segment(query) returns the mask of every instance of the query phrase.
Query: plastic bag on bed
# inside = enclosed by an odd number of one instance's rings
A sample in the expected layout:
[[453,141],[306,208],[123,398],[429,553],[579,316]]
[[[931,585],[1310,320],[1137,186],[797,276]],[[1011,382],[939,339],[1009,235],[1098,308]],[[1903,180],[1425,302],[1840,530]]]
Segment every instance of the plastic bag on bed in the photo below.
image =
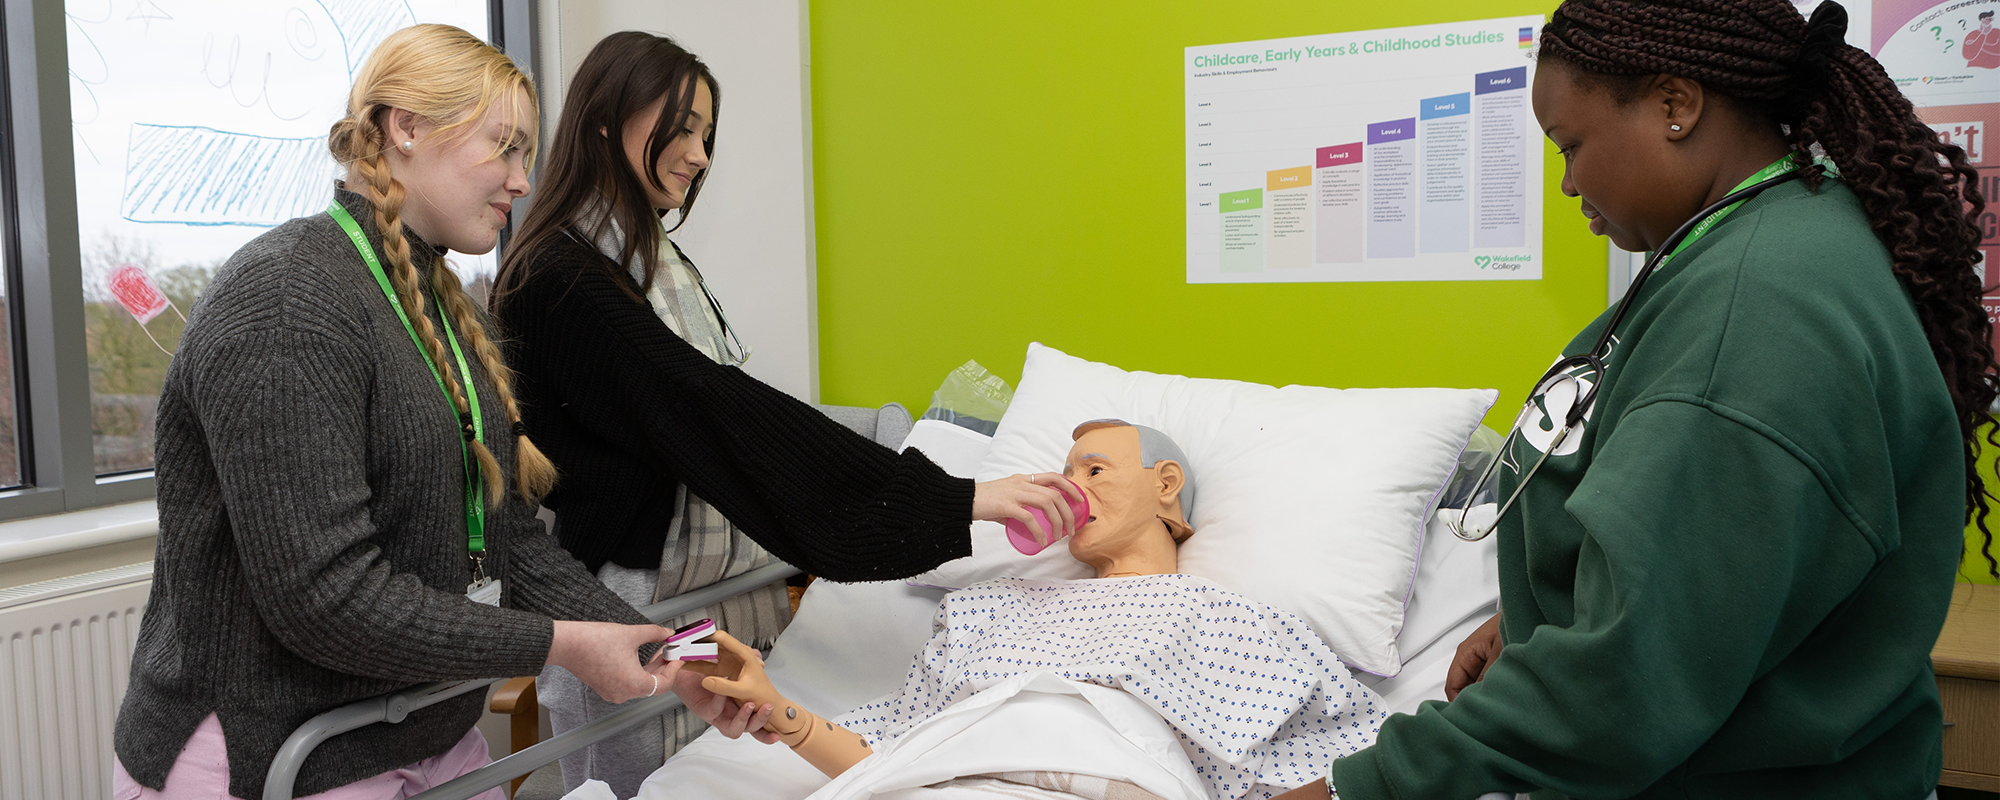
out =
[[1439,502],[1439,508],[1463,508],[1497,501],[1497,481],[1489,478],[1483,487],[1475,485],[1481,476],[1499,455],[1507,437],[1489,427],[1482,425],[1472,435],[1466,447],[1461,453],[1456,470],[1448,482]]
[[1002,416],[1011,402],[1014,392],[1006,381],[988,371],[974,360],[969,360],[949,373],[935,392],[929,406],[921,418],[946,421],[988,436],[993,435]]

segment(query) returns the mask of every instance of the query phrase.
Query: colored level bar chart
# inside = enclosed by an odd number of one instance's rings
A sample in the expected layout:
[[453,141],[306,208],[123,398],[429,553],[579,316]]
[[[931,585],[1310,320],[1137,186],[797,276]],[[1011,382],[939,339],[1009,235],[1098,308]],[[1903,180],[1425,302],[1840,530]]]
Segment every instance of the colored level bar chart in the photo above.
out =
[[1521,17],[1186,48],[1188,220],[1188,283],[1540,279],[1541,161],[1530,100],[1533,40],[1540,18]]

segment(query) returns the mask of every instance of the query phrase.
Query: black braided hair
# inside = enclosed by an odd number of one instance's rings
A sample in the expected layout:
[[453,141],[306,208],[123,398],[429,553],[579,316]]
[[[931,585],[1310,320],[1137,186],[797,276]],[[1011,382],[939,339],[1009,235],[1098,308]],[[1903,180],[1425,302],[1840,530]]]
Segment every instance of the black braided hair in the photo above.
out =
[[[1976,459],[1980,428],[1995,421],[1991,411],[2000,387],[1995,375],[1990,323],[1981,305],[1977,218],[1984,208],[1977,175],[1960,147],[1941,142],[1872,56],[1843,42],[1847,14],[1836,2],[1823,2],[1808,23],[1787,0],[1564,0],[1544,29],[1538,58],[1563,62],[1588,80],[1610,87],[1622,103],[1633,98],[1648,76],[1666,74],[1694,80],[1710,92],[1781,124],[1801,166],[1810,163],[1813,144],[1835,163],[1841,177],[1857,194],[1876,234],[1891,253],[1893,273],[1909,291],[1933,354],[1945,377],[1964,441],[1967,509],[1986,538],[1981,550],[1994,577],[2000,577],[1993,530],[1988,527],[1989,499]],[[1991,427],[1987,442],[2000,446]]]

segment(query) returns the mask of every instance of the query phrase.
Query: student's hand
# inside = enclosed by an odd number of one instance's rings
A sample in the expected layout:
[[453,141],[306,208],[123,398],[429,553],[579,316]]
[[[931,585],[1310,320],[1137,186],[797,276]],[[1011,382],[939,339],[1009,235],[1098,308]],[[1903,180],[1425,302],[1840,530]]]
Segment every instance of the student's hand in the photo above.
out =
[[650,665],[641,665],[637,650],[648,643],[662,641],[672,632],[655,625],[628,625],[615,623],[556,620],[554,624],[554,639],[546,663],[567,669],[608,703],[619,703],[669,688],[680,667],[679,662],[661,663],[656,657]]
[[[1045,546],[1060,536],[1072,534],[1077,524],[1070,507],[1070,501],[1083,501],[1080,490],[1058,472],[1045,472],[1032,475],[1017,475],[976,484],[972,516],[978,520],[992,521],[1017,520],[1034,535],[1039,543]],[[1031,507],[1041,510],[1058,529],[1054,531],[1044,531],[1028,512]]]
[[1467,637],[1458,647],[1449,668],[1445,685],[1446,700],[1454,700],[1462,689],[1482,679],[1486,671],[1497,658],[1503,646],[1500,630],[1501,615],[1496,614]]
[[721,729],[732,738],[748,729],[759,742],[770,744],[779,741],[778,733],[765,729],[776,709],[795,705],[778,693],[768,679],[759,652],[720,630],[703,640],[718,643],[718,660],[673,662],[682,665],[682,673],[674,685],[675,690],[698,717]]

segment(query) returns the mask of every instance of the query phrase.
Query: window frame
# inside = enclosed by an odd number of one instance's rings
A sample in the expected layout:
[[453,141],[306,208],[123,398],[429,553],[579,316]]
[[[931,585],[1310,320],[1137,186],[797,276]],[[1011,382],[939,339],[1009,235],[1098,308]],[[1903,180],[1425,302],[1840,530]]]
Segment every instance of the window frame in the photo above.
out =
[[[99,477],[95,472],[91,404],[71,119],[65,0],[8,1],[0,12],[0,36],[4,36],[4,59],[0,59],[0,81],[4,81],[5,99],[0,118],[0,211],[9,217],[0,227],[14,310],[11,319],[18,448],[24,487],[0,492],[0,521],[148,500],[157,493],[152,469]],[[535,0],[486,0],[491,28],[485,34],[534,76]]]

